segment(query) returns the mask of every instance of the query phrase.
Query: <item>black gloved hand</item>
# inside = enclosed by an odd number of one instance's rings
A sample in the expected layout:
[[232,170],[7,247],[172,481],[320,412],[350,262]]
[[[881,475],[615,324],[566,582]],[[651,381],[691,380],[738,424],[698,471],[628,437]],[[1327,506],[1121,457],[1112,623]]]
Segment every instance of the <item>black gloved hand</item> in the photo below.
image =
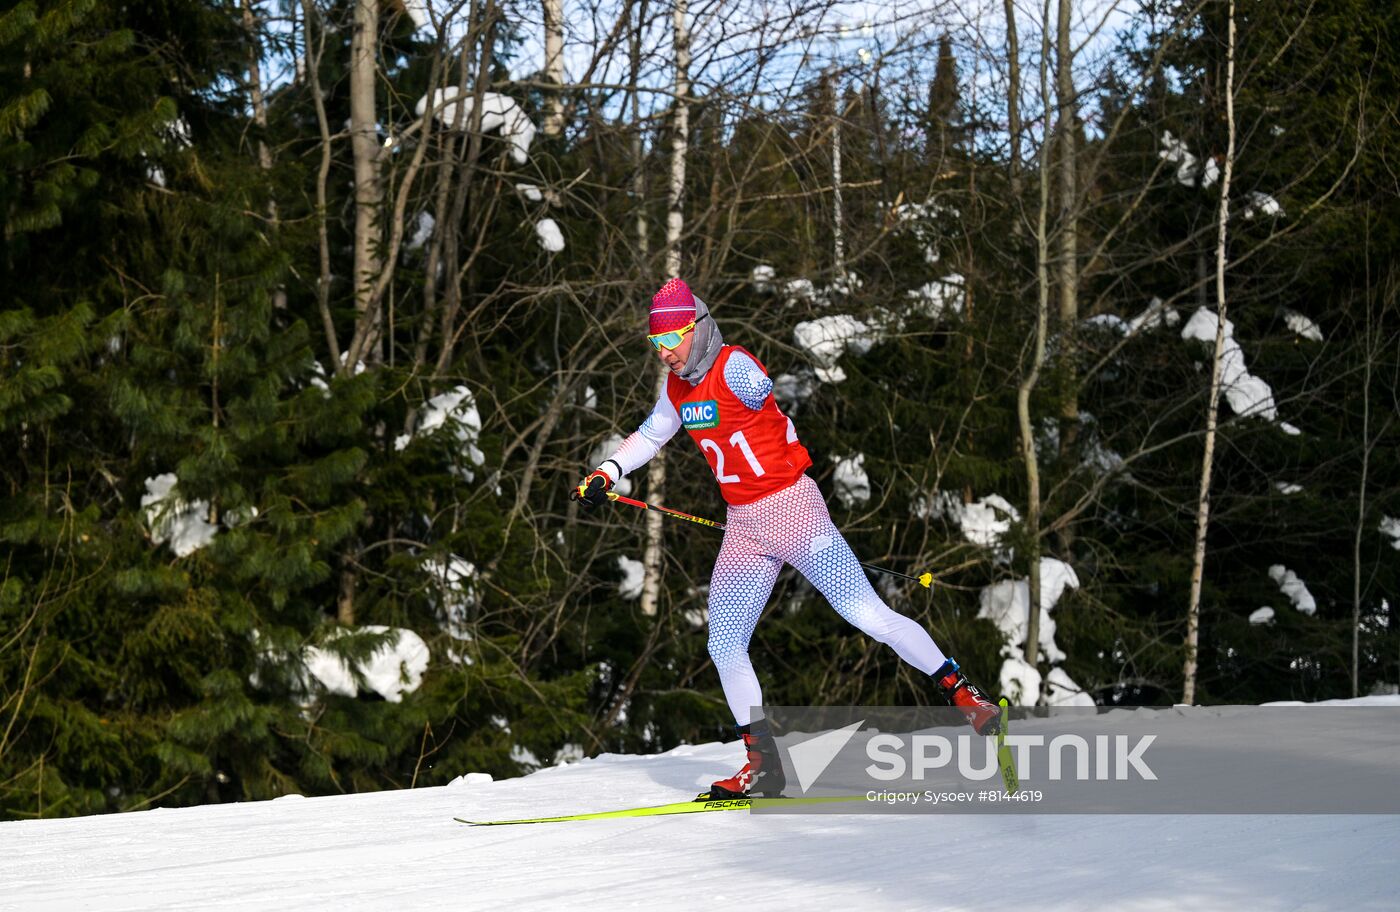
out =
[[587,476],[570,494],[570,499],[581,501],[585,507],[592,508],[599,506],[607,502],[607,492],[612,486],[611,480],[605,473],[596,471]]

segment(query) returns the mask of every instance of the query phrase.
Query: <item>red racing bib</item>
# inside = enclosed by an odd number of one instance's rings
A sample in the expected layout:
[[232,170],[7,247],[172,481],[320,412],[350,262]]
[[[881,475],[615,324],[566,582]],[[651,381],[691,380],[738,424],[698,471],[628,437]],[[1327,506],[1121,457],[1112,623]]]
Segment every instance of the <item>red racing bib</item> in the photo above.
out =
[[[699,446],[714,473],[725,501],[732,505],[748,504],[791,486],[813,462],[799,441],[791,420],[781,412],[771,391],[760,410],[749,409],[729,388],[723,372],[728,359],[735,351],[754,357],[739,346],[725,345],[710,370],[695,387],[672,372],[667,378],[667,394],[688,433]],[[754,358],[760,369],[767,370]]]

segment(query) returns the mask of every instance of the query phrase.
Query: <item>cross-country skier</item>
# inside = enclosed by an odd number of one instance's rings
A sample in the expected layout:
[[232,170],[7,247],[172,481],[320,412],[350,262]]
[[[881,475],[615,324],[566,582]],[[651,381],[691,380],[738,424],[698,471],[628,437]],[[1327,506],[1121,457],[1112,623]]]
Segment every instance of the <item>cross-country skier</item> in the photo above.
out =
[[767,720],[750,716],[763,703],[760,687],[748,654],[749,642],[784,562],[792,565],[818,589],[840,615],[868,635],[892,647],[902,659],[932,677],[942,697],[961,711],[979,734],[996,733],[1000,711],[936,645],[924,627],[890,609],[874,591],[854,553],[833,523],[817,484],[804,472],[813,462],[772,394],[773,384],[760,362],[740,346],[726,345],[707,307],[680,278],[672,278],[652,297],[648,340],[670,372],[663,393],[643,423],[570,494],[591,508],[607,502],[606,492],[625,476],[643,466],[683,427],[706,457],[728,506],[725,535],[713,570],[708,597],[709,650],[748,755],[741,771],[712,785],[710,797],[779,796],[786,781]]

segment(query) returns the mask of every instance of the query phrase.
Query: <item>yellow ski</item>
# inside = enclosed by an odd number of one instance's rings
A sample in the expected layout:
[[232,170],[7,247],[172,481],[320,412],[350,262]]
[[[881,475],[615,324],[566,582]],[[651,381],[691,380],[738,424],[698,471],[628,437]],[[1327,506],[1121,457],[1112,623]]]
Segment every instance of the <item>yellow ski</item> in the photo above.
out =
[[1015,794],[1019,788],[1019,778],[1012,757],[1011,749],[1004,744],[1009,724],[1008,707],[1008,700],[1004,697],[998,702],[1001,708],[1000,721],[1000,726],[997,736],[997,756],[1001,774],[1007,794]]
[[859,800],[863,800],[865,796],[836,796],[828,797],[761,799],[742,798],[715,800],[694,800],[654,806],[566,815],[491,821],[474,821],[461,818],[452,818],[458,822],[472,826],[496,826],[593,820],[650,817],[728,811],[747,810],[757,802],[759,806],[774,802],[782,802],[786,804],[810,804]]

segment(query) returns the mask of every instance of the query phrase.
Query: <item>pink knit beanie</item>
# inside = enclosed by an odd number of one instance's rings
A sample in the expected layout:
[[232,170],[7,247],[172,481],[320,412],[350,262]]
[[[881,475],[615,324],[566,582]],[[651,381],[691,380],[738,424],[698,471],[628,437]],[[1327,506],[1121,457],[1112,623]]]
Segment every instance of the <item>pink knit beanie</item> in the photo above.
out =
[[679,278],[671,278],[653,297],[649,315],[649,335],[680,329],[696,319],[695,299],[691,291],[684,281]]

